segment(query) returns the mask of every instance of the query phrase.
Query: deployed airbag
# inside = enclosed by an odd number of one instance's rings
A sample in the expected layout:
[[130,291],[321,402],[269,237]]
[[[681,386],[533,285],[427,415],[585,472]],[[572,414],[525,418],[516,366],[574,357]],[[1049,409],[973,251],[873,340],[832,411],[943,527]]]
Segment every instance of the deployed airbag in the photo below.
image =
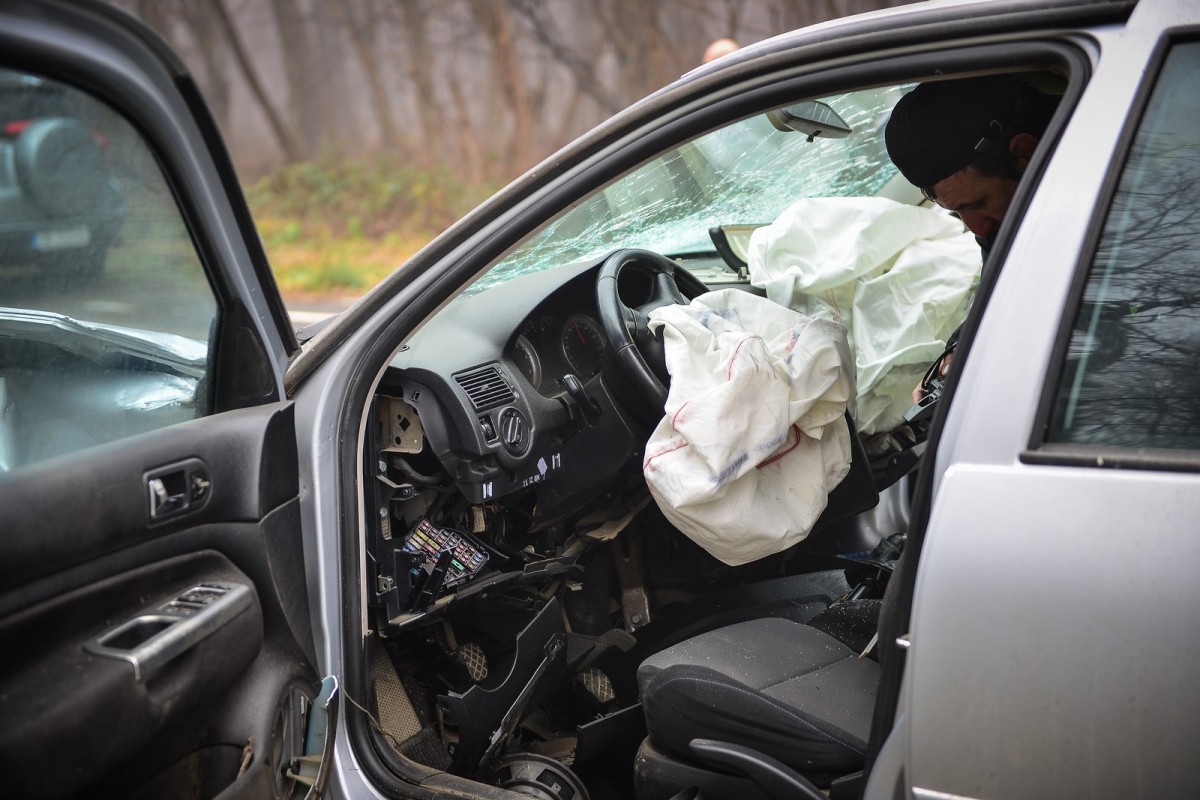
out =
[[769,299],[809,316],[834,320],[847,325],[854,362],[857,393],[852,412],[860,432],[867,434],[894,429],[912,403],[911,394],[928,367],[943,351],[947,339],[964,319],[977,286],[981,263],[979,246],[960,221],[940,211],[900,204],[884,198],[805,198],[792,205],[771,224],[753,232],[748,259],[751,284],[764,289]]
[[851,456],[845,409],[854,392],[845,327],[829,320],[808,318],[769,300],[734,288],[701,295],[688,305],[665,306],[650,312],[651,329],[663,331],[667,366],[672,378],[664,416],[649,438],[643,468],[655,500],[669,521],[713,556],[732,566],[782,551],[808,535],[827,503],[828,493],[847,475]]

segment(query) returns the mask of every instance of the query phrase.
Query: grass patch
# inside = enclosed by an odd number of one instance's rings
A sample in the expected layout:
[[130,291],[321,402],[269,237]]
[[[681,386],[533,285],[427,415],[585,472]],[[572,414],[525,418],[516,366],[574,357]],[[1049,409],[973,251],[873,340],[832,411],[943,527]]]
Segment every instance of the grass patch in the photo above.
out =
[[266,175],[245,189],[279,287],[285,292],[332,294],[360,293],[381,280],[447,226],[495,190],[495,185],[474,185],[463,182],[447,167],[418,168],[377,158],[367,161],[322,158],[316,161],[293,164]]

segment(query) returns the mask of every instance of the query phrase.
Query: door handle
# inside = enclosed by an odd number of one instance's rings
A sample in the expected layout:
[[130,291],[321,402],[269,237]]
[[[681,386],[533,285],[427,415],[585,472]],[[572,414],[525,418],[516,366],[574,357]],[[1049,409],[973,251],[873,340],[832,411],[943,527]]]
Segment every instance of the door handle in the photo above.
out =
[[146,473],[145,477],[149,506],[149,515],[151,522],[157,522],[165,518],[198,509],[206,503],[211,492],[212,484],[205,464],[198,459],[188,459],[181,462]]

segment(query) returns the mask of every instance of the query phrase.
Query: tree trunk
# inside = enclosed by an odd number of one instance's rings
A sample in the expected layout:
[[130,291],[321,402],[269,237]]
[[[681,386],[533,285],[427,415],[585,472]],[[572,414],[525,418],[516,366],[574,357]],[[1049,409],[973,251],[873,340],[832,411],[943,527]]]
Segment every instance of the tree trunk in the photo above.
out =
[[458,141],[467,170],[467,177],[471,183],[478,184],[484,179],[483,154],[481,144],[471,123],[470,106],[456,77],[452,75],[448,79],[448,89],[452,97],[457,116],[455,127]]
[[452,138],[447,128],[444,106],[446,98],[439,94],[434,77],[435,56],[430,43],[428,21],[431,10],[427,0],[407,0],[398,5],[402,13],[401,27],[404,44],[406,71],[416,94],[413,99],[419,126],[418,149],[435,160],[451,156],[448,143]]
[[[595,44],[585,43],[572,43],[555,24],[553,18],[537,0],[517,0],[515,8],[524,18],[538,44],[549,53],[554,60],[567,70],[575,86],[594,101],[603,114],[612,114],[621,109],[624,105],[614,93],[602,83],[596,69],[596,64],[608,40],[605,36],[598,37]],[[595,6],[581,4],[574,10],[581,14],[595,14]],[[591,30],[595,28],[594,24],[582,23],[575,30]],[[582,50],[590,51],[590,55],[580,55]]]
[[208,4],[200,5],[182,2],[179,12],[195,40],[204,71],[197,78],[215,118],[222,129],[228,128],[231,123],[230,113],[231,109],[230,82],[227,68],[228,54],[225,50],[225,41],[217,18]]
[[618,66],[618,86],[626,93],[620,98],[624,106],[666,85],[699,61],[697,57],[686,58],[679,56],[680,40],[673,41],[664,35],[661,25],[660,9],[664,6],[661,0],[612,0],[593,6],[616,51]]
[[383,144],[393,150],[398,146],[400,139],[391,110],[391,104],[385,87],[374,37],[379,20],[374,18],[369,6],[365,15],[366,19],[361,21],[356,18],[348,0],[324,0],[325,4],[333,13],[350,34],[350,40],[366,79],[376,118],[380,128]]
[[298,141],[270,102],[260,79],[245,51],[244,47],[225,5],[225,0],[211,0],[214,12],[252,94],[262,110],[272,131],[277,138],[288,162],[301,160],[302,149]]
[[284,109],[284,120],[302,149],[304,158],[311,157],[316,150],[316,134],[312,125],[308,123],[309,114],[307,107],[310,88],[306,84],[306,72],[303,61],[311,51],[303,19],[296,0],[270,0],[277,28],[286,89]]
[[516,41],[508,5],[494,0],[468,0],[474,15],[488,41],[495,80],[501,88],[501,94],[507,102],[511,115],[512,127],[504,161],[520,172],[532,165],[536,149],[533,106]]

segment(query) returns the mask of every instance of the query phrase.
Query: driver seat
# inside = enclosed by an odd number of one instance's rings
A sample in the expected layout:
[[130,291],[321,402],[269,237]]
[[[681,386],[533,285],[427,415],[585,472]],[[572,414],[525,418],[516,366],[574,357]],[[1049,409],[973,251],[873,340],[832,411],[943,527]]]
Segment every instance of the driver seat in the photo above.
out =
[[701,634],[659,652],[642,663],[636,676],[649,736],[638,758],[637,798],[670,797],[683,786],[700,786],[702,797],[737,796],[743,799],[773,796],[761,790],[762,780],[728,782],[728,776],[708,775],[697,763],[753,774],[755,765],[707,754],[692,746],[694,739],[712,740],[739,748],[743,760],[777,761],[819,785],[862,769],[880,674],[878,663],[859,654],[826,632],[788,619],[771,617],[747,621]]

